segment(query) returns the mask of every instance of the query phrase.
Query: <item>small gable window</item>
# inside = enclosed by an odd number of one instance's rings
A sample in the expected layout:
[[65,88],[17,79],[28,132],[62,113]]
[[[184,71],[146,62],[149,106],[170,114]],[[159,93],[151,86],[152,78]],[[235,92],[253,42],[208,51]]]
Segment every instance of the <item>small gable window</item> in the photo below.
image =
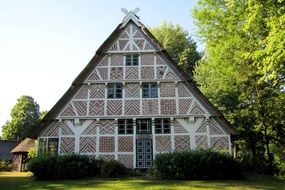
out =
[[133,134],[133,119],[119,119],[118,122],[118,134]]
[[128,66],[137,66],[139,62],[138,55],[139,54],[127,54],[126,57],[125,62],[127,67]]
[[142,83],[142,97],[145,98],[157,98],[158,96],[158,88],[157,83]]
[[107,94],[108,99],[122,98],[122,93],[123,85],[120,83],[109,83],[107,89],[108,87]]
[[170,134],[171,130],[170,129],[170,119],[168,118],[156,118],[155,121],[155,133],[158,134]]
[[57,138],[40,138],[39,141],[38,149],[38,153],[39,155],[44,154],[57,154],[58,152],[58,143],[59,139]]

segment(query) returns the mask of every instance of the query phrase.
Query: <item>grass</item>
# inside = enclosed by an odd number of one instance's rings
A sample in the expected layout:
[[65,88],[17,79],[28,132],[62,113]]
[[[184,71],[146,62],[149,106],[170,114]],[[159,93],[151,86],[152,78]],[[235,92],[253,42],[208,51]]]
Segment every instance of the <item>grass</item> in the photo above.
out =
[[211,190],[215,189],[224,190],[252,190],[256,189],[273,190],[285,190],[285,180],[277,179],[272,177],[264,176],[257,176],[249,178],[248,180],[238,181],[233,180],[229,181],[188,181],[166,180],[147,179],[139,178],[106,179],[102,179],[92,178],[76,180],[54,181],[35,181],[30,173],[4,172],[0,172],[0,190],[19,190],[17,189],[26,190],[26,189],[33,190],[76,190],[113,189],[117,190],[122,189],[122,190],[129,189],[150,189],[154,190],[161,189],[175,189],[184,190],[188,189],[195,190],[200,190],[204,189]]

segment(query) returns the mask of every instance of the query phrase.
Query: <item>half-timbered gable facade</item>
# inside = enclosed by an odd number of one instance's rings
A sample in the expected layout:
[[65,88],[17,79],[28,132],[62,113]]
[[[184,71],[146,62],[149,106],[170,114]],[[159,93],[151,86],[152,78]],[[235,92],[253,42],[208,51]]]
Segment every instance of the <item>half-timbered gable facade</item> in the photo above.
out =
[[107,160],[116,159],[128,167],[133,168],[149,168],[156,155],[160,153],[212,147],[231,151],[231,135],[236,132],[228,123],[223,116],[205,97],[188,77],[181,72],[162,46],[156,40],[133,12],[129,12],[111,35],[98,50],[95,55],[86,67],[75,80],[69,89],[41,122],[41,130],[37,131],[39,141],[38,152],[56,152],[60,154],[77,153],[93,156]]

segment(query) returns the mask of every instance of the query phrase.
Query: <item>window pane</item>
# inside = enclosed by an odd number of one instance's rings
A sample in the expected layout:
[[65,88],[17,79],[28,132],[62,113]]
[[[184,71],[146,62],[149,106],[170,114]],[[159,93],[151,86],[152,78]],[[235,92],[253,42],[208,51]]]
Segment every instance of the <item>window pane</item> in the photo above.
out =
[[149,90],[149,83],[143,83],[142,86],[142,97],[145,98],[149,98],[150,97]]
[[114,98],[114,84],[108,84],[107,97],[110,98]]
[[137,122],[137,133],[140,134],[151,134],[151,119],[138,119]]
[[39,139],[38,152],[39,155],[42,154],[46,153],[48,151],[46,149],[47,139]]
[[131,66],[131,55],[129,54],[130,55],[126,55],[126,64],[127,66]]
[[119,125],[118,128],[118,134],[125,134],[125,126],[123,125]]
[[158,94],[157,83],[150,83],[151,89],[151,97],[153,98],[157,98],[158,96]]
[[122,86],[123,88],[122,84],[115,84],[116,86],[116,93],[115,98],[122,98]]
[[48,153],[55,154],[58,152],[58,138],[49,138],[48,141]]
[[133,57],[132,63],[133,61],[132,65],[138,65],[138,55],[136,54],[134,54]]

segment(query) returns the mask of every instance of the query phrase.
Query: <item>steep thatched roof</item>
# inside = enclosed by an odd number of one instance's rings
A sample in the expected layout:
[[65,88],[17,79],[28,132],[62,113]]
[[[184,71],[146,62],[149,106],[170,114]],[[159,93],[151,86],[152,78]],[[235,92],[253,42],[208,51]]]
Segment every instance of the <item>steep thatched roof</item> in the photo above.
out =
[[10,152],[13,153],[19,153],[28,152],[31,148],[35,148],[35,140],[30,138],[27,138],[25,139],[17,146]]

